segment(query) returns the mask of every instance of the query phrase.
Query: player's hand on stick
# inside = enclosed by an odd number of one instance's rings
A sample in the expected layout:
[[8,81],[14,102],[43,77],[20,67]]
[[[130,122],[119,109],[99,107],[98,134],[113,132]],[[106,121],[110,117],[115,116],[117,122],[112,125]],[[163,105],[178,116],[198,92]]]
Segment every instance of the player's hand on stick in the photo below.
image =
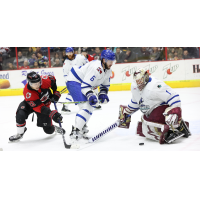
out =
[[86,95],[90,105],[93,106],[97,106],[98,104],[98,100],[96,95],[91,91],[89,91]]
[[60,123],[58,122],[62,123],[62,120],[63,118],[60,113],[59,113],[55,110],[51,111],[51,112],[49,116],[57,123]]
[[61,96],[60,92],[59,91],[55,91],[52,98],[51,99],[52,102],[56,101],[55,102],[57,103]]
[[99,95],[98,93],[98,98],[102,104],[107,104],[109,101],[109,99],[107,95],[106,91],[100,91]]

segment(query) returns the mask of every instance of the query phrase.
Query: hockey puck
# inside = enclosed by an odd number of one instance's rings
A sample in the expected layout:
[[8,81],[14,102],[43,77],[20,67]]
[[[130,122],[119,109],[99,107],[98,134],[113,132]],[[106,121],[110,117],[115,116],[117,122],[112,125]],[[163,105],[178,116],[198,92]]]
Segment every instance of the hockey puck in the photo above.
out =
[[139,145],[144,145],[144,143],[139,143]]

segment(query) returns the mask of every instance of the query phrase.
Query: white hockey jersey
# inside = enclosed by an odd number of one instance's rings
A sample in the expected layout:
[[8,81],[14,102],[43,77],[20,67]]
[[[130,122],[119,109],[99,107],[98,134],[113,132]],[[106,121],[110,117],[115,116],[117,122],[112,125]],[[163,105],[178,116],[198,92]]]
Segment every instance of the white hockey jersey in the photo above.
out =
[[66,82],[68,81],[68,78],[67,77],[71,69],[74,65],[81,66],[89,62],[87,58],[85,58],[85,56],[78,54],[77,56],[75,53],[75,57],[74,60],[71,60],[67,59],[64,61],[63,68],[64,77]]
[[110,85],[110,77],[112,73],[112,70],[104,70],[101,64],[101,61],[99,60],[94,60],[82,66],[73,66],[68,76],[68,81],[74,81],[80,83],[81,83],[81,90],[84,95],[86,95],[87,92],[96,87],[100,86],[100,90],[103,89],[107,89],[108,92]]
[[157,107],[163,105],[168,105],[172,107],[181,107],[181,103],[179,95],[170,87],[163,82],[151,76],[150,75],[149,81],[143,90],[141,92],[137,87],[137,85],[134,81],[131,86],[132,97],[131,101],[128,105],[128,106],[131,110],[135,110],[139,109],[148,117],[153,110]]

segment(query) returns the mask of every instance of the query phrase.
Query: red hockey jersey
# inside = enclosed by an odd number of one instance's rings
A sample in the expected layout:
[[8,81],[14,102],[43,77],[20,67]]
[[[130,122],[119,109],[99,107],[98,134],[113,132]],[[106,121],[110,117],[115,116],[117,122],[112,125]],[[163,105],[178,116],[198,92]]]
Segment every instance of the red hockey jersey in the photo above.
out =
[[57,89],[56,80],[54,76],[50,76],[44,75],[46,76],[41,76],[41,85],[39,90],[37,91],[32,89],[28,83],[26,84],[24,89],[23,92],[25,100],[32,108],[35,112],[41,113],[41,109],[44,105],[45,106],[49,108],[51,103],[50,98],[52,97],[52,93],[50,89],[50,87],[53,91],[54,93]]

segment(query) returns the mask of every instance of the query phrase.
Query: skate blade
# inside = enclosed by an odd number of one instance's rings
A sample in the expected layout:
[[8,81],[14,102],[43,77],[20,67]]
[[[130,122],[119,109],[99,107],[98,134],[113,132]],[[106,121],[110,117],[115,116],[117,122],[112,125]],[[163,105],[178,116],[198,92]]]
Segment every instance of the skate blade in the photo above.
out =
[[182,134],[168,141],[165,141],[169,144],[181,137],[182,137],[186,134]]
[[61,111],[61,114],[64,115],[70,115],[72,113],[70,112],[65,112]]

